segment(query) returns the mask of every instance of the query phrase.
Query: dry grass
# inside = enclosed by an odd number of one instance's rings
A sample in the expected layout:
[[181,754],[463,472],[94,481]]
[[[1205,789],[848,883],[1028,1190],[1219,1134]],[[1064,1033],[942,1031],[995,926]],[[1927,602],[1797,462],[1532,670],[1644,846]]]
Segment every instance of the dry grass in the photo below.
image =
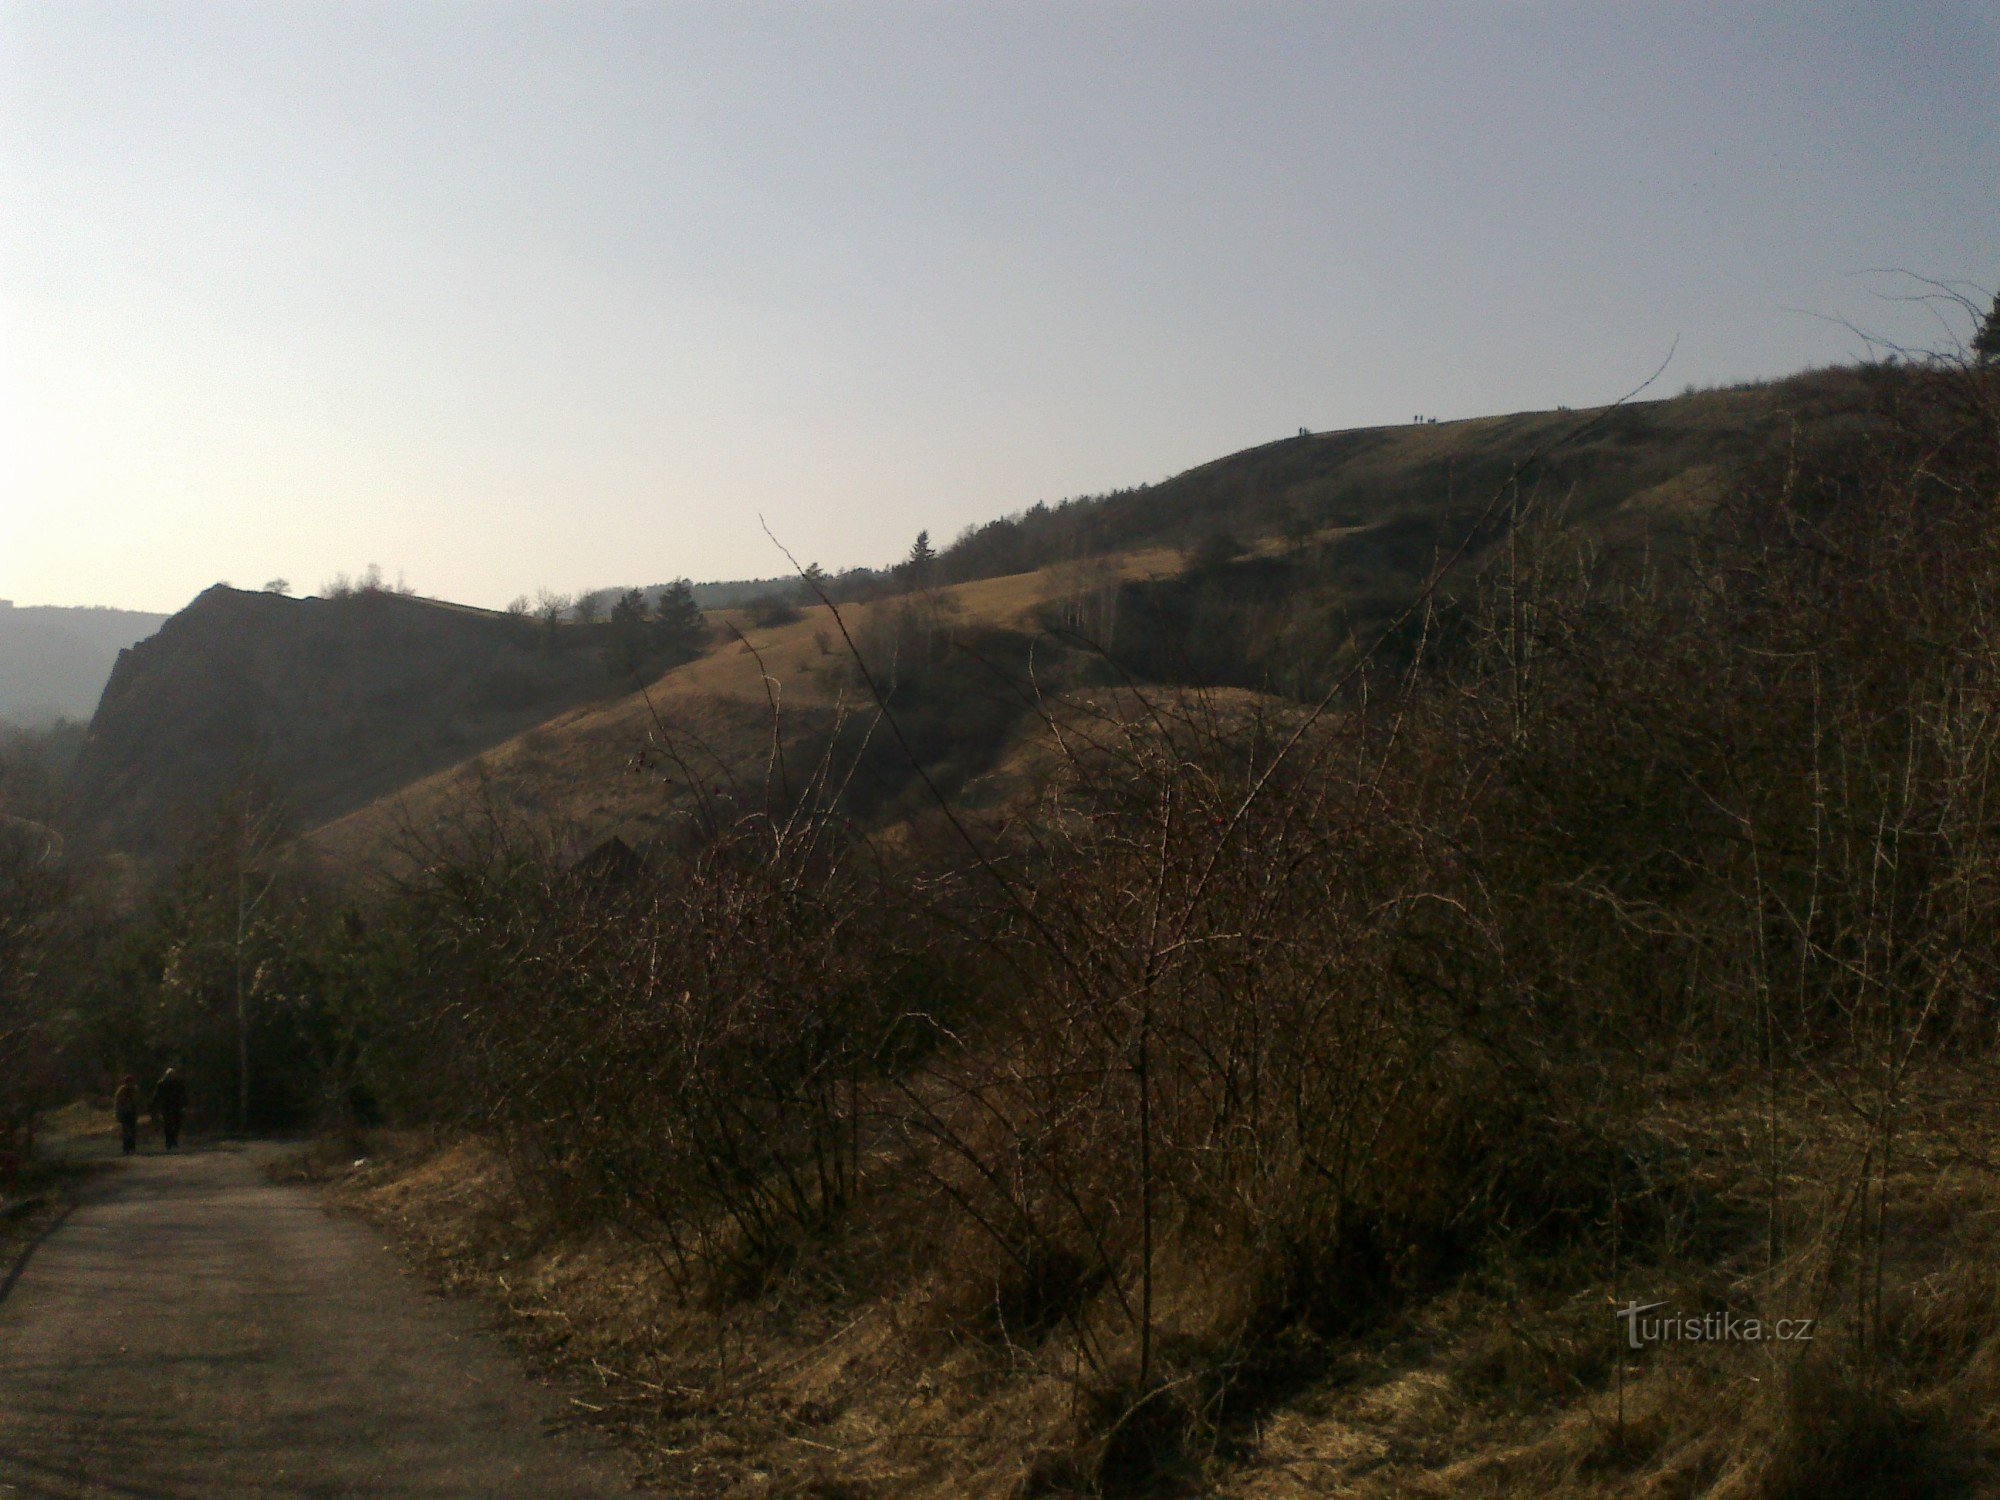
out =
[[504,1312],[516,1342],[539,1372],[564,1379],[579,1419],[610,1430],[643,1454],[648,1482],[666,1493],[693,1496],[792,1495],[1006,1496],[1014,1492],[1033,1457],[1031,1436],[1058,1428],[1070,1398],[1058,1379],[1006,1368],[983,1348],[939,1342],[931,1306],[936,1286],[923,1277],[857,1293],[846,1284],[897,1259],[900,1237],[891,1223],[857,1225],[825,1260],[804,1260],[755,1301],[723,1306],[679,1303],[647,1251],[613,1232],[564,1233],[523,1202],[501,1158],[473,1143],[375,1138],[362,1166],[331,1165],[320,1172],[335,1200],[393,1231],[441,1287],[486,1298]]
[[[380,856],[403,826],[431,823],[472,787],[491,786],[522,810],[580,829],[589,841],[615,834],[641,842],[685,802],[657,778],[631,775],[636,748],[646,743],[658,722],[713,751],[716,765],[739,770],[759,764],[769,745],[771,705],[776,702],[795,729],[823,727],[858,704],[837,626],[826,606],[811,606],[785,625],[758,626],[749,611],[711,611],[716,641],[703,656],[669,671],[643,689],[610,702],[567,713],[313,831],[310,842],[335,865],[359,869]],[[1156,547],[1098,561],[1084,578],[1067,566],[967,583],[938,591],[956,625],[1032,628],[1039,611],[1081,587],[1173,574],[1182,565],[1178,553]],[[860,636],[876,613],[897,608],[894,599],[843,607],[847,627]]]
[[[1950,388],[1885,382],[1928,403],[1801,486],[1789,461],[1752,484],[1683,577],[1639,576],[1606,592],[1550,525],[1524,525],[1469,600],[1453,654],[1380,704],[1359,695],[1306,717],[1196,694],[1078,696],[1046,723],[1056,770],[1010,830],[981,842],[939,797],[959,843],[890,864],[836,812],[833,793],[751,807],[696,849],[608,887],[500,834],[410,886],[408,913],[454,1102],[504,1153],[447,1144],[351,1185],[457,1277],[510,1303],[543,1358],[600,1382],[578,1407],[648,1445],[663,1483],[689,1493],[1813,1495],[1960,1492],[1993,1479],[1995,1126],[1987,1054],[1999,880],[1990,789],[2000,733],[1988,641],[1991,464]],[[809,617],[691,667],[682,688],[752,711],[820,650]],[[1618,1306],[1692,1319],[1813,1319],[1819,1337],[1794,1343],[1696,1338],[1626,1349]],[[978,605],[996,620],[1035,607],[1019,580],[990,580]],[[1702,479],[1639,493],[1641,511],[1699,507]],[[521,758],[559,763],[580,735],[524,741]],[[937,619],[906,616],[885,637],[922,640],[928,669]],[[1033,787],[1041,768],[1017,756],[999,773]]]
[[[1771,1275],[1740,1239],[1630,1268],[1615,1289],[1593,1280],[1594,1263],[1531,1251],[1506,1254],[1356,1338],[1317,1350],[1312,1372],[1276,1396],[1218,1416],[1180,1469],[1154,1476],[1147,1491],[1276,1500],[1308,1496],[1788,1497],[1990,1493],[2000,1482],[2000,1175],[1985,1163],[2000,1151],[2000,1105],[1984,1075],[1956,1074],[1931,1088],[1891,1195],[1895,1299],[1886,1344],[1875,1349],[1849,1293],[1824,1289],[1813,1343],[1676,1343],[1626,1351],[1611,1307],[1620,1299],[1668,1300],[1675,1309],[1797,1310],[1798,1285],[1816,1278],[1823,1229],[1851,1164],[1836,1113],[1801,1100],[1789,1113],[1788,1203],[1798,1245]],[[835,1245],[820,1247],[751,1301],[681,1305],[644,1249],[611,1231],[567,1231],[522,1199],[499,1155],[471,1142],[373,1138],[359,1167],[336,1147],[319,1172],[338,1201],[392,1230],[444,1287],[494,1302],[532,1365],[564,1381],[578,1419],[612,1430],[644,1455],[650,1481],[667,1494],[930,1497],[1089,1493],[1093,1445],[1060,1339],[973,1337],[964,1309],[973,1261],[925,1267],[906,1255],[925,1208],[907,1195],[875,1199]],[[1694,1186],[1727,1221],[1731,1204],[1751,1219],[1760,1187],[1740,1147],[1755,1122],[1721,1100],[1687,1100],[1660,1111],[1650,1127],[1689,1160]],[[1165,1279],[1163,1325],[1228,1321],[1229,1269],[1186,1261]]]
[[[2000,1175],[1980,1161],[2000,1139],[2000,1108],[1989,1077],[1958,1074],[1927,1089],[1927,1121],[1912,1132],[1908,1163],[1891,1184],[1890,1280],[1900,1286],[1879,1344],[1850,1288],[1824,1286],[1824,1239],[1852,1170],[1852,1147],[1833,1113],[1802,1102],[1788,1112],[1787,1203],[1798,1246],[1771,1272],[1740,1242],[1632,1268],[1616,1289],[1597,1284],[1558,1260],[1496,1266],[1418,1310],[1391,1335],[1355,1357],[1347,1376],[1270,1415],[1219,1493],[1242,1498],[1334,1493],[1359,1496],[1750,1497],[1982,1494],[2000,1486],[2000,1448],[1992,1417],[2000,1330]],[[1730,1307],[1764,1317],[1811,1314],[1819,1320],[1812,1342],[1673,1342],[1630,1351],[1612,1309],[1624,1300],[1664,1301],[1681,1313]],[[1754,1218],[1760,1191],[1740,1146],[1756,1124],[1723,1102],[1682,1104],[1652,1123],[1692,1152],[1698,1189]]]
[[[336,867],[361,870],[383,857],[405,825],[423,826],[460,801],[470,786],[491,785],[521,809],[574,827],[589,842],[613,834],[641,842],[684,806],[652,779],[629,774],[635,748],[654,726],[654,715],[713,749],[719,761],[739,767],[756,763],[768,743],[767,689],[801,728],[821,725],[856,696],[840,665],[841,641],[825,607],[814,606],[786,625],[758,626],[749,610],[711,611],[718,639],[708,652],[629,695],[566,712],[453,766],[424,777],[313,831],[309,840]],[[1299,543],[1227,510],[1227,498],[1263,505],[1280,492],[1301,502],[1333,479],[1392,508],[1454,463],[1467,471],[1514,458],[1591,415],[1558,410],[1314,436],[1302,450],[1293,440],[1201,466],[1150,496],[1122,497],[1116,506],[1159,503],[1166,489],[1220,483],[1213,524],[1237,525],[1252,555],[1273,556]],[[1634,542],[1697,518],[1717,498],[1719,457],[1785,404],[1769,390],[1737,389],[1696,394],[1627,413],[1660,429],[1631,445],[1612,438],[1611,475],[1638,453],[1665,477],[1630,494],[1589,523],[1611,547]],[[1178,548],[1151,543],[1089,560],[950,586],[939,591],[957,620],[967,625],[1032,630],[1050,605],[1124,581],[1169,578],[1181,572],[1187,560]],[[1308,455],[1326,443],[1343,454],[1328,471],[1308,464],[1308,476],[1264,473],[1273,453]],[[1314,526],[1308,537],[1323,542],[1369,530],[1368,523]],[[849,626],[859,635],[886,602],[844,607]]]

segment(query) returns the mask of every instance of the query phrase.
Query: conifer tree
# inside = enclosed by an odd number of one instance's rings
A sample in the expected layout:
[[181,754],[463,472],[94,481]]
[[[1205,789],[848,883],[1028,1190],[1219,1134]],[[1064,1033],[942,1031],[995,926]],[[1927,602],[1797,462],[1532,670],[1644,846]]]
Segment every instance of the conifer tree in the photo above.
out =
[[1974,338],[1972,349],[1976,362],[1984,367],[2000,363],[2000,294],[1996,294],[1993,305]]
[[647,644],[643,592],[637,589],[627,589],[620,594],[611,607],[609,618],[610,629],[606,649],[607,664],[615,676],[636,675],[644,665]]
[[661,587],[656,600],[654,618],[656,635],[668,648],[678,653],[697,651],[707,637],[707,625],[694,595],[691,580],[682,578]]
[[922,589],[930,587],[934,581],[936,554],[931,544],[927,530],[920,530],[905,561],[896,570],[905,583],[911,587]]

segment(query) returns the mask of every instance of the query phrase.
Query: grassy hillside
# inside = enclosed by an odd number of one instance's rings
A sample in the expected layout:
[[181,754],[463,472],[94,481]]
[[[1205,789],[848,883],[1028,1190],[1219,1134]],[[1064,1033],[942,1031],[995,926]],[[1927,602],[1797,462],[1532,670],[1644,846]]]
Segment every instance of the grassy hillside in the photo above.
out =
[[[873,717],[873,701],[828,605],[814,605],[779,623],[762,623],[748,611],[712,612],[715,643],[702,657],[666,672],[642,690],[567,712],[316,829],[312,843],[341,863],[363,863],[406,827],[424,828],[475,801],[547,822],[580,848],[615,834],[636,845],[659,837],[704,794],[760,793],[770,763],[774,719],[795,761],[840,726],[856,727]],[[842,619],[900,711],[909,711],[916,690],[908,663],[895,664],[896,638],[922,620],[938,621],[934,652],[985,642],[1020,643],[1077,602],[1125,582],[1169,575],[1181,565],[1171,552],[1146,549],[1089,569],[1055,568],[947,587],[916,598],[900,596],[841,606]],[[1005,702],[1004,715],[966,715],[979,743],[939,743],[938,753],[992,766],[1005,753],[1020,709],[1019,699],[997,683],[966,681],[957,697],[978,703]],[[877,758],[898,782],[903,774],[884,734]],[[968,660],[942,670],[977,677]]]
[[[1724,475],[1778,431],[1826,442],[1856,418],[1862,377],[1830,371],[1768,386],[1700,393],[1603,412],[1549,412],[1298,437],[1221,459],[1158,485],[1026,511],[972,530],[940,554],[928,577],[860,572],[830,582],[867,665],[896,682],[896,712],[927,770],[977,801],[1004,803],[1033,694],[1136,681],[1192,683],[1310,701],[1400,612],[1436,561],[1471,543],[1441,598],[1453,599],[1512,516],[1546,514],[1598,549],[1664,548],[1711,504]],[[826,607],[712,611],[709,653],[652,680],[606,670],[603,626],[551,625],[374,591],[328,600],[295,600],[214,589],[119,665],[83,756],[78,829],[107,843],[161,850],[244,772],[253,770],[339,860],[366,859],[393,829],[422,825],[473,794],[543,820],[585,845],[612,833],[644,843],[723,786],[758,783],[769,769],[774,714],[786,761],[812,757],[831,736],[867,734],[873,697]],[[915,781],[908,757],[886,731],[875,738],[849,789],[885,825],[911,812]],[[1409,631],[1377,664],[1407,659]]]
[[969,530],[942,554],[944,576],[951,580],[1020,570],[1140,546],[1193,547],[1216,532],[1276,537],[1365,525],[1416,525],[1442,536],[1532,455],[1543,455],[1521,478],[1527,487],[1561,503],[1579,524],[1607,524],[1613,513],[1659,487],[1708,480],[1757,449],[1776,422],[1819,426],[1855,410],[1861,384],[1853,371],[1826,371],[1766,385],[1733,387],[1602,410],[1532,412],[1459,421],[1352,430],[1289,438],[1210,462],[1161,483],[1034,508]]
[[[1107,684],[1128,676],[1311,699],[1403,608],[1434,562],[1459,544],[1504,489],[1511,509],[1555,515],[1583,543],[1612,551],[1671,546],[1712,507],[1726,473],[1778,433],[1793,430],[1827,442],[1856,417],[1862,384],[1853,372],[1825,372],[1770,386],[1700,393],[1608,412],[1548,412],[1293,438],[1210,463],[1160,485],[1038,509],[972,531],[941,554],[930,589],[884,574],[838,580],[830,591],[872,668],[904,662],[897,712],[925,736],[924,758],[973,803],[1003,803],[1015,779],[1031,693]],[[795,757],[812,755],[819,738],[872,713],[872,699],[826,606],[816,604],[777,624],[751,610],[711,611],[716,643],[705,657],[672,670],[641,691],[563,714],[319,829],[314,842],[343,862],[362,861],[399,827],[420,826],[475,797],[547,821],[580,847],[615,834],[636,845],[658,836],[699,801],[699,784],[759,783],[768,766],[774,712]],[[873,757],[878,778],[909,780],[909,767],[885,731]],[[1500,530],[1495,512],[1446,594],[1450,597]],[[913,614],[930,621],[918,646],[890,621]],[[907,671],[912,648],[937,655],[925,673]],[[888,795],[875,804],[905,811],[920,802]],[[674,758],[684,752],[704,768],[693,780]]]

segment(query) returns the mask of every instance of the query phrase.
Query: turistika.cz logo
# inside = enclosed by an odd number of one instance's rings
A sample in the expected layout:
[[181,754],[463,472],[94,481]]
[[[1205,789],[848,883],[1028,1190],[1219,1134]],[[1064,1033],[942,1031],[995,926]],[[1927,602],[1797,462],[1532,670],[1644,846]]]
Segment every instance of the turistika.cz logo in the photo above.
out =
[[1697,1316],[1666,1313],[1647,1317],[1668,1305],[1663,1301],[1641,1305],[1633,1301],[1613,1314],[1624,1323],[1629,1347],[1636,1350],[1650,1344],[1674,1342],[1716,1342],[1811,1341],[1814,1336],[1818,1319],[1808,1318],[1765,1320],[1759,1317],[1728,1312],[1711,1312]]

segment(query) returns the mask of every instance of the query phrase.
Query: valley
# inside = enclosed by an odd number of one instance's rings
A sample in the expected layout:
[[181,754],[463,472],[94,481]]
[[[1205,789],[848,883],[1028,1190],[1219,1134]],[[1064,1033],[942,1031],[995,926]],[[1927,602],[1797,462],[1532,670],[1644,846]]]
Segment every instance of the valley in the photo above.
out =
[[[1993,834],[1993,384],[1981,369],[1859,367],[1631,406],[1288,438],[1149,487],[1024,511],[879,569],[818,572],[721,609],[615,591],[608,611],[486,612],[373,588],[312,600],[213,588],[122,656],[74,756],[8,762],[6,972],[23,995],[0,1044],[15,1131],[115,1069],[183,1069],[208,1140],[310,1130],[263,1195],[223,1161],[115,1162],[42,1217],[1,1318],[31,1334],[41,1380],[72,1381],[57,1271],[104,1282],[94,1229],[137,1203],[247,1246],[317,1199],[349,1220],[298,1253],[357,1255],[357,1222],[497,1323],[652,1493],[912,1496],[1883,1494],[1993,1469],[1983,1425],[2000,1336],[1989,1288]],[[418,1444],[446,1477],[502,1463],[521,1493],[558,1493],[553,1448]],[[1626,1343],[1629,1307],[1690,1327],[1811,1326],[1815,1340]],[[34,1474],[104,1462],[98,1428],[49,1419],[18,1442]],[[281,1381],[238,1414],[284,1462],[300,1392]],[[312,1416],[298,1462],[344,1473],[364,1446]],[[161,1427],[142,1453],[169,1475],[198,1451]]]

